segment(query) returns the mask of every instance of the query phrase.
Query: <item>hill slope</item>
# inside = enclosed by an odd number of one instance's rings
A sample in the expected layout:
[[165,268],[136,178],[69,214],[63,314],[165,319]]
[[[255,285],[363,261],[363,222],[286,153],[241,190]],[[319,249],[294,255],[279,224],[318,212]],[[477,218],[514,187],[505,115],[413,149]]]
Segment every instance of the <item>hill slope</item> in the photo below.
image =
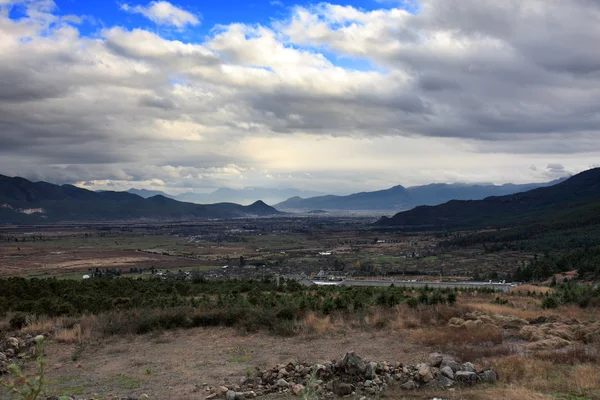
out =
[[60,221],[124,220],[146,218],[150,219],[229,218],[249,216],[265,216],[279,214],[277,210],[260,201],[247,206],[229,203],[202,205],[181,202],[159,195],[145,199],[140,196],[125,192],[95,192],[69,185],[56,185],[45,182],[34,182],[18,177],[13,178],[0,175],[0,223],[34,223]]
[[600,168],[595,168],[581,173],[553,186],[539,188],[525,192],[503,196],[488,197],[482,200],[464,201],[453,200],[439,206],[421,206],[408,211],[398,213],[391,218],[383,218],[376,224],[381,226],[446,228],[463,227],[506,226],[546,221],[561,216],[571,215],[583,220],[593,216],[588,214],[600,200]]
[[561,180],[545,183],[515,185],[517,184],[493,185],[447,184],[434,184],[405,188],[401,186],[397,186],[384,190],[358,193],[345,196],[336,196],[332,195],[307,198],[293,197],[274,206],[283,210],[312,210],[316,209],[335,210],[406,210],[421,205],[436,205],[444,203],[450,200],[476,200],[488,197],[511,194],[557,183]]

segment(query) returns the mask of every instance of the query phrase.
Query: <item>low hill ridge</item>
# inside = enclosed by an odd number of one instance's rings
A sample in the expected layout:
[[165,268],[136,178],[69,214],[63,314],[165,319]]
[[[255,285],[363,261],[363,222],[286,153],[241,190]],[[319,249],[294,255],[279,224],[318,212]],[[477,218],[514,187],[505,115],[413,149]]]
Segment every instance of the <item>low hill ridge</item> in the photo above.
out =
[[278,214],[277,210],[260,201],[246,207],[232,203],[222,203],[203,205],[181,202],[159,194],[146,199],[136,194],[110,191],[95,192],[71,185],[57,185],[46,182],[33,182],[21,177],[8,177],[0,174],[0,223],[16,223],[20,224],[65,221],[87,221],[148,219],[233,218],[251,216],[266,216]]
[[382,218],[377,224],[381,226],[445,228],[461,227],[506,226],[528,222],[537,222],[550,218],[556,213],[562,213],[600,203],[600,168],[595,168],[573,176],[553,186],[543,187],[524,192],[509,195],[488,197],[484,199],[467,201],[453,200],[437,206],[420,206],[408,211],[400,212],[390,218]]

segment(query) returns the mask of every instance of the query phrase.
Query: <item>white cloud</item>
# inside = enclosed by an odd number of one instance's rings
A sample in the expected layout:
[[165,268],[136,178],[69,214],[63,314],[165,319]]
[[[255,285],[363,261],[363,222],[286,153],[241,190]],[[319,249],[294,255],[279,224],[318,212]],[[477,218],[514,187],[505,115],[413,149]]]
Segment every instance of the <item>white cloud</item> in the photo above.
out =
[[[157,179],[173,192],[191,187],[246,186],[292,187],[338,192],[442,181],[539,182],[563,173],[580,171],[597,162],[600,152],[600,62],[592,50],[600,38],[600,29],[590,21],[600,16],[600,8],[588,1],[552,2],[533,0],[526,3],[479,0],[423,0],[420,13],[413,15],[401,9],[364,10],[331,4],[293,8],[290,18],[267,25],[239,23],[215,27],[203,41],[175,40],[147,30],[109,26],[89,37],[79,31],[77,16],[62,17],[49,0],[27,0],[25,19],[8,19],[10,4],[0,3],[0,166],[0,173],[64,182],[114,183],[126,188]],[[156,2],[145,6],[124,6],[130,11],[172,15],[155,10]],[[169,24],[181,28],[195,22],[175,17]],[[352,69],[354,59],[366,60],[372,68]]]
[[141,14],[152,21],[159,25],[173,26],[180,29],[184,28],[188,25],[196,26],[200,24],[200,20],[197,15],[182,9],[166,1],[151,1],[148,5],[144,6],[139,5],[133,6],[126,4],[121,4],[121,9],[128,12]]

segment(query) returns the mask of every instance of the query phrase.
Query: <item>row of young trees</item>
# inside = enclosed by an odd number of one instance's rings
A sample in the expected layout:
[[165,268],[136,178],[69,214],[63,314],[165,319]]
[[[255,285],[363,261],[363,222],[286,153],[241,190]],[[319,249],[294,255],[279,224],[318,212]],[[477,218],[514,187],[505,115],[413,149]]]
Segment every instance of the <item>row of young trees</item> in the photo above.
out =
[[5,313],[9,311],[48,316],[73,315],[88,313],[96,314],[115,310],[138,309],[160,309],[183,306],[201,309],[288,309],[298,311],[310,310],[326,314],[336,311],[355,312],[374,306],[392,307],[404,303],[411,305],[452,303],[456,302],[456,292],[452,289],[436,289],[424,288],[417,290],[401,287],[378,288],[374,287],[325,287],[307,288],[291,280],[282,280],[279,285],[273,280],[212,280],[175,281],[152,279],[93,279],[81,281],[68,280],[11,278],[0,281],[0,312]]

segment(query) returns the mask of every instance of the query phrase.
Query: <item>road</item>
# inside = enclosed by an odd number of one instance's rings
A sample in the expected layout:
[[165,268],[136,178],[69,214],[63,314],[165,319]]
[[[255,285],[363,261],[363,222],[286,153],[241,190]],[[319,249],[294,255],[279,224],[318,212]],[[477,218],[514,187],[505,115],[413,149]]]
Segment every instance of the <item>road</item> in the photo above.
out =
[[384,287],[392,285],[418,288],[427,286],[430,288],[489,288],[505,292],[517,286],[517,284],[511,283],[500,283],[478,282],[471,281],[459,282],[432,282],[412,281],[390,280],[357,280],[348,279],[341,281],[312,281],[317,285],[328,285],[351,286],[367,286]]

